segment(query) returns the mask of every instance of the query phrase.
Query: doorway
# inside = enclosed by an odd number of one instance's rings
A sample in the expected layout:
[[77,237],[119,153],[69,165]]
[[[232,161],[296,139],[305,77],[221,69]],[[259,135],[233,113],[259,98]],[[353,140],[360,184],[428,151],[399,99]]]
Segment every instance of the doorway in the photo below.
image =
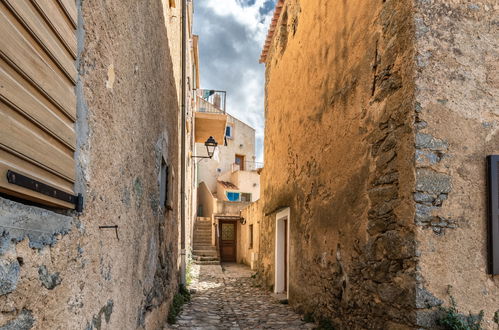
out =
[[237,244],[236,240],[237,236],[237,227],[236,222],[232,221],[222,221],[222,219],[219,223],[219,230],[220,236],[219,240],[220,256],[222,262],[236,262],[236,250]]
[[289,235],[289,224],[290,212],[289,207],[281,211],[276,215],[276,229],[275,252],[275,278],[274,293],[285,293],[289,298]]
[[245,157],[242,155],[235,155],[235,164],[238,165],[239,165],[239,168],[242,172],[245,168]]

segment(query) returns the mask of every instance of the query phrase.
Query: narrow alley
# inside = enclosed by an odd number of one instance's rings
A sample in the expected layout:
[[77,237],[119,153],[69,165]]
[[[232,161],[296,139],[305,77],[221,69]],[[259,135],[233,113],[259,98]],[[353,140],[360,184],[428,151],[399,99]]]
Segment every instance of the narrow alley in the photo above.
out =
[[193,279],[190,287],[193,291],[191,301],[185,305],[175,324],[165,328],[168,329],[282,329],[313,329],[316,324],[302,322],[302,317],[294,312],[284,300],[279,300],[279,296],[274,296],[260,288],[252,276],[254,273],[247,266],[233,263],[218,265],[192,265],[192,271]]
[[0,330],[332,329],[433,330],[499,330],[499,0],[0,0]]

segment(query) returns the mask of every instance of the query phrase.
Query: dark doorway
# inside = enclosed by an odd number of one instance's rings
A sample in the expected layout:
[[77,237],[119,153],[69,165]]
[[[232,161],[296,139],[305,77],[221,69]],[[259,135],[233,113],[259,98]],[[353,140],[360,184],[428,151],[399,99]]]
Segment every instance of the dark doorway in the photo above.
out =
[[236,222],[230,221],[220,221],[219,226],[220,239],[219,242],[221,262],[236,262],[236,245],[237,229]]

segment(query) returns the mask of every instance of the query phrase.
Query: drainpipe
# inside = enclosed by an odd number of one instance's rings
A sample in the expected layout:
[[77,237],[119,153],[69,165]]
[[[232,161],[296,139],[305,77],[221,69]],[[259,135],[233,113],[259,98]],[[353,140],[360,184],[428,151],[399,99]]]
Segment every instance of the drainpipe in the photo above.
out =
[[181,232],[181,259],[180,280],[180,284],[186,285],[186,240],[185,236],[186,232],[186,205],[185,201],[186,193],[185,195],[186,183],[186,91],[186,40],[187,36],[186,29],[187,7],[187,0],[182,0],[181,37],[181,117],[181,191],[180,196],[181,200],[180,204],[181,220],[180,218]]

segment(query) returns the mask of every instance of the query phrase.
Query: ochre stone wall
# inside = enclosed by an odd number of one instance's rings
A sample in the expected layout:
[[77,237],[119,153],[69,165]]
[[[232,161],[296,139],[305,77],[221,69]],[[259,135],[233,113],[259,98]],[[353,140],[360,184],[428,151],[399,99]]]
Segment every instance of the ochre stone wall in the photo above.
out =
[[[180,180],[178,122],[179,111],[177,95],[179,83],[175,80],[168,39],[172,36],[165,26],[163,2],[159,0],[139,1],[78,1],[79,14],[78,43],[79,47],[78,120],[77,182],[76,191],[84,193],[85,205],[83,213],[62,215],[46,210],[0,199],[0,218],[15,220],[19,229],[0,227],[0,325],[19,329],[160,329],[165,323],[169,306],[178,284],[178,197]],[[159,174],[162,154],[174,172],[172,195],[174,211],[166,211],[159,206]],[[113,229],[98,229],[104,225],[118,225],[117,235]]]
[[412,192],[414,181],[413,161],[414,157],[414,87],[412,2],[408,0],[366,1],[306,1],[288,0],[283,8],[266,64],[266,115],[265,168],[262,174],[263,214],[260,229],[260,279],[269,287],[273,286],[274,271],[273,267],[276,212],[283,207],[290,207],[290,270],[289,291],[290,303],[298,310],[320,320],[330,320],[340,329],[372,328],[399,329],[415,326],[415,281],[414,206]]
[[[493,321],[494,314],[499,308],[499,277],[487,275],[487,237],[486,174],[485,156],[499,153],[499,42],[499,4],[496,0],[470,1],[441,1],[416,1],[416,36],[417,40],[416,113],[415,128],[417,132],[415,144],[416,148],[417,181],[415,199],[417,206],[416,218],[419,259],[418,287],[431,293],[448,306],[450,300],[449,293],[455,298],[459,310],[465,314],[470,312],[475,315],[484,310],[484,327],[495,330],[497,326]],[[423,309],[418,313],[419,325],[430,327],[434,325],[436,314],[435,308],[431,311]],[[448,293],[448,285],[453,286]]]

